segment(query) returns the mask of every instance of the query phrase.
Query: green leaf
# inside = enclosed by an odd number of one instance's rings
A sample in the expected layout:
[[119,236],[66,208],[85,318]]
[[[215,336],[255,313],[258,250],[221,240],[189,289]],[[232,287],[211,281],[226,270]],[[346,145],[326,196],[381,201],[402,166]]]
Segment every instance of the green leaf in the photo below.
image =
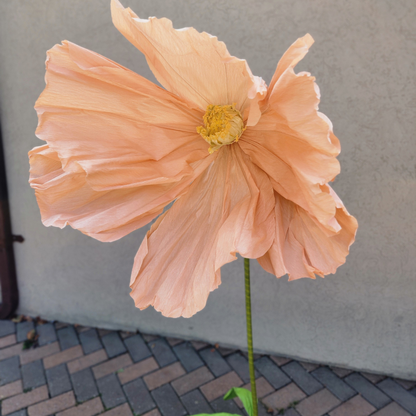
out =
[[243,405],[249,416],[253,416],[254,412],[253,407],[252,396],[251,391],[247,390],[248,389],[235,387],[228,391],[224,397],[224,400],[227,400],[232,399],[238,397],[242,401]]
[[22,350],[30,349],[34,343],[34,341],[32,340],[25,340],[22,347]]
[[224,413],[216,413],[214,414],[204,414],[192,415],[195,416],[240,416],[236,414]]
[[[242,402],[249,416],[253,416],[253,411],[252,396],[249,390],[243,388],[239,388],[235,387],[228,391],[224,397],[224,401],[238,397]],[[227,413],[216,413],[214,414],[198,414],[192,416],[237,416],[239,415]]]

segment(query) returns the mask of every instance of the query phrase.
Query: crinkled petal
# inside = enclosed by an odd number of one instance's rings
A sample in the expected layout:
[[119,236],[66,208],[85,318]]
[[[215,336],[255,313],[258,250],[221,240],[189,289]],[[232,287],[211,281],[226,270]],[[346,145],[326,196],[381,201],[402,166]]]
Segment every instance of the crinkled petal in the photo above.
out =
[[261,266],[268,272],[280,277],[287,273],[290,281],[304,277],[315,278],[315,274],[323,277],[327,274],[334,273],[338,267],[344,263],[350,246],[354,241],[358,225],[356,219],[348,213],[341,201],[328,185],[325,190],[333,198],[336,205],[336,211],[334,219],[339,225],[339,231],[335,233],[330,231],[312,217],[302,208],[290,201],[275,193],[276,201],[275,211],[276,219],[275,239],[271,248],[265,255],[258,259]]
[[192,164],[208,156],[208,144],[196,133],[196,127],[200,122],[203,112],[191,109],[179,98],[123,67],[97,54],[69,42],[64,42],[48,51],[46,79],[47,85],[35,105],[39,118],[39,123],[36,133],[58,154],[65,172],[86,172],[89,186],[98,191],[176,182],[188,175],[192,175]]
[[[332,125],[327,117],[317,111],[320,97],[318,89],[313,77],[306,73],[295,74],[292,66],[304,56],[307,43],[301,42],[303,46],[291,51],[284,61],[287,67],[274,84],[268,103],[267,109],[262,115],[256,126],[247,128],[240,140],[240,146],[251,158],[260,167],[271,177],[274,189],[284,197],[299,205],[326,226],[332,227],[331,220],[334,216],[336,207],[333,199],[326,193],[322,191],[322,186],[333,179],[340,171],[339,163],[336,158],[340,150],[339,143],[332,131]],[[282,72],[282,68],[278,65],[277,72]]]
[[159,82],[168,90],[188,101],[193,103],[201,109],[205,110],[208,105],[227,105],[236,103],[237,108],[249,121],[249,125],[254,125],[259,118],[258,101],[266,95],[265,83],[258,77],[254,77],[246,61],[230,55],[225,44],[213,36],[205,32],[200,33],[193,28],[174,29],[171,21],[165,18],[159,19],[152,17],[147,20],[141,19],[129,8],[125,9],[118,0],[112,0],[112,13],[113,23],[124,36],[145,55],[150,68]]
[[310,34],[307,34],[301,38],[298,38],[287,50],[279,61],[269,86],[269,90],[267,96],[269,96],[280,77],[285,71],[291,68],[292,69],[303,59],[314,42],[314,40]]
[[42,221],[45,226],[54,226],[62,228],[68,225],[92,237],[105,242],[116,240],[143,226],[160,214],[165,206],[187,191],[191,183],[206,167],[214,159],[208,158],[196,163],[192,175],[184,177],[180,181],[173,183],[143,186],[134,188],[125,188],[102,191],[96,191],[88,184],[86,172],[82,171],[78,172],[64,171],[57,153],[45,145],[33,149],[29,154],[31,168],[30,173],[30,184],[35,190],[37,200],[41,213]]
[[220,285],[220,266],[237,259],[235,255],[238,251],[244,257],[257,258],[267,252],[273,240],[275,227],[273,190],[267,176],[251,162],[236,145],[222,147],[219,151],[217,159],[192,185],[189,191],[175,202],[173,206],[152,225],[135,258],[131,279],[131,295],[137,307],[143,310],[151,304],[166,317],[190,317],[205,306],[209,293]]

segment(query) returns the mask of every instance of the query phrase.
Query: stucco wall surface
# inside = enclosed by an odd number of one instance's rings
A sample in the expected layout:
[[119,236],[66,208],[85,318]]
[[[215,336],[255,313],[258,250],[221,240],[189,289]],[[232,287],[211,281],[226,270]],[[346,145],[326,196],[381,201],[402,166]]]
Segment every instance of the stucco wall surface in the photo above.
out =
[[[164,16],[172,19],[176,28],[192,26],[215,35],[225,42],[232,54],[247,60],[253,72],[269,82],[279,58],[291,43],[309,31],[317,42],[296,70],[308,70],[316,77],[322,93],[321,110],[331,119],[342,146],[341,160],[342,172],[333,185],[350,212],[357,217],[360,227],[349,258],[336,274],[323,279],[288,282],[286,277],[279,280],[263,271],[256,262],[252,261],[253,306],[255,347],[259,350],[320,362],[416,379],[416,219],[415,111],[416,103],[416,38],[415,34],[416,4],[413,0],[313,0],[308,1],[294,0],[176,0],[124,0],[124,5],[132,7],[141,17]],[[15,245],[20,301],[19,312],[68,322],[112,328],[132,329],[206,340],[244,347],[245,340],[243,263],[241,259],[222,268],[222,285],[210,295],[206,308],[191,319],[167,319],[150,308],[141,312],[135,308],[129,294],[129,278],[134,256],[147,229],[142,229],[115,243],[101,243],[69,228],[62,230],[43,227],[33,191],[28,184],[27,150],[42,143],[33,135],[38,121],[33,106],[44,87],[45,52],[61,40],[67,39],[112,59],[154,81],[144,58],[111,24],[109,0],[14,0],[0,2],[0,107],[8,177],[13,232],[25,236],[25,243]]]

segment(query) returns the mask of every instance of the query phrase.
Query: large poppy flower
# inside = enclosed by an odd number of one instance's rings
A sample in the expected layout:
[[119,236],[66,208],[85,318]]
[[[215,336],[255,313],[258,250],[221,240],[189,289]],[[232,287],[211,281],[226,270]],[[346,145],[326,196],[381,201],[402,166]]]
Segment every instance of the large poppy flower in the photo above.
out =
[[[261,78],[253,76],[246,62],[230,55],[224,44],[215,37],[191,28],[175,30],[170,20],[153,18],[143,20],[116,0],[112,0],[112,20],[123,35],[146,56],[149,66],[164,89],[108,59],[67,41],[53,47],[47,54],[46,87],[36,103],[39,122],[36,135],[47,143],[29,152],[31,168],[30,184],[34,188],[44,225],[62,227],[68,225],[103,242],[115,241],[158,217],[147,234],[135,258],[130,284],[135,305],[141,309],[152,305],[166,317],[190,317],[205,306],[209,293],[220,285],[220,266],[236,259],[236,252],[244,257],[258,259],[263,268],[278,277],[288,274],[290,280],[334,273],[338,266],[344,263],[357,228],[357,223],[328,184],[340,171],[337,157],[341,148],[328,118],[318,112],[319,90],[309,73],[294,73],[294,67],[304,56],[313,42],[310,34],[298,39],[283,56],[268,88]],[[164,212],[164,208],[174,200],[172,207]]]

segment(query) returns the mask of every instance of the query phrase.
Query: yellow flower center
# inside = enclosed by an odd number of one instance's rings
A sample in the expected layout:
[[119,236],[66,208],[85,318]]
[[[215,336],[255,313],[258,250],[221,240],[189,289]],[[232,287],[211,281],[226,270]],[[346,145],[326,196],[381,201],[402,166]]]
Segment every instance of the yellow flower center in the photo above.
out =
[[245,129],[244,123],[240,112],[235,108],[235,104],[231,105],[208,105],[206,112],[203,118],[205,126],[197,127],[197,132],[210,144],[209,153],[212,153],[224,145],[228,145],[238,141]]

